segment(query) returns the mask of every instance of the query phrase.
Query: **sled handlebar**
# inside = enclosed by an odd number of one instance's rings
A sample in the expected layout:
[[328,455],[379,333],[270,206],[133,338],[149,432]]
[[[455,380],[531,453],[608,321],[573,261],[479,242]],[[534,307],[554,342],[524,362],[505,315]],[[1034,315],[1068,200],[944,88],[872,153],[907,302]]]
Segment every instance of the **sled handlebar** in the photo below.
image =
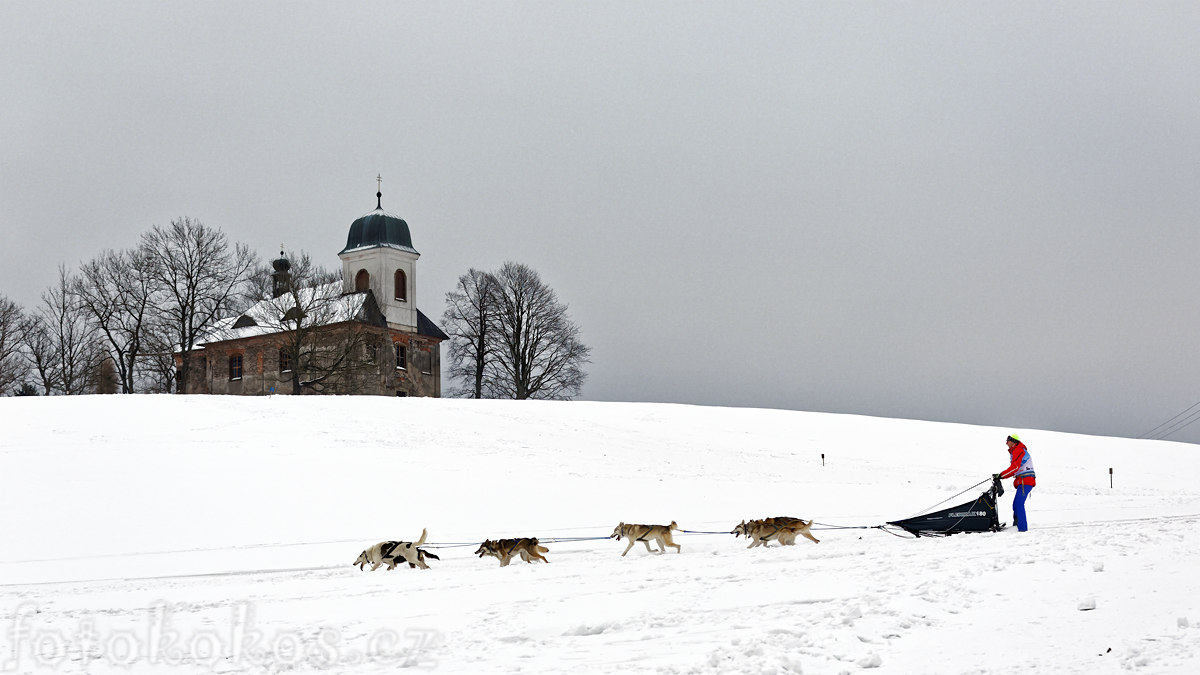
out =
[[1004,494],[1003,484],[999,474],[992,474],[991,478],[992,482],[991,490],[994,494],[994,497],[998,498]]

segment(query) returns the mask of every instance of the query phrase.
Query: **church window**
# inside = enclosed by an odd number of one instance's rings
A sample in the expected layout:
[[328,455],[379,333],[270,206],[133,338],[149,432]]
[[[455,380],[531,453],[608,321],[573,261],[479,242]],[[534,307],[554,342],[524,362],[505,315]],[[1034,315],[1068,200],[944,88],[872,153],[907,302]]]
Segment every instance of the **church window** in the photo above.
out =
[[374,364],[377,362],[379,350],[379,346],[371,341],[364,344],[364,353],[367,363]]
[[407,369],[406,351],[406,347],[398,342],[394,343],[395,351],[396,369]]
[[368,290],[370,286],[370,274],[364,269],[358,272],[355,278],[355,291],[359,292]]
[[292,370],[292,358],[290,350],[285,347],[279,349],[279,366],[280,372],[288,372]]
[[395,271],[394,280],[394,299],[401,301],[407,301],[407,280],[405,272],[399,269]]
[[230,380],[241,380],[243,375],[243,370],[242,355],[240,354],[229,357],[229,364]]

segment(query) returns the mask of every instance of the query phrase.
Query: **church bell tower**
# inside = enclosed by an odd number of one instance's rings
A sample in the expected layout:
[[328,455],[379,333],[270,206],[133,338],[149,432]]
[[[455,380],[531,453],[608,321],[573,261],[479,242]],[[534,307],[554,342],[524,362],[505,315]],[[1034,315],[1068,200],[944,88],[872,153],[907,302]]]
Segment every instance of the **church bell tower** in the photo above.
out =
[[390,327],[413,332],[417,327],[416,292],[416,263],[420,255],[413,247],[408,225],[403,219],[383,211],[381,185],[377,194],[377,209],[355,220],[351,225],[345,247],[338,255],[342,262],[345,292],[371,290]]

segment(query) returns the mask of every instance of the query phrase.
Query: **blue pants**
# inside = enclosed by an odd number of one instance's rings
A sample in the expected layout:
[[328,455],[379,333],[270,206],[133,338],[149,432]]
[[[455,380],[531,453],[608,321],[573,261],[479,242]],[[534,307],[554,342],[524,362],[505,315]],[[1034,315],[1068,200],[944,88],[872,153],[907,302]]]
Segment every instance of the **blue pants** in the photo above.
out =
[[1013,499],[1014,521],[1019,532],[1024,532],[1028,530],[1028,524],[1025,509],[1025,502],[1034,486],[1026,485],[1022,485],[1015,487],[1016,494]]

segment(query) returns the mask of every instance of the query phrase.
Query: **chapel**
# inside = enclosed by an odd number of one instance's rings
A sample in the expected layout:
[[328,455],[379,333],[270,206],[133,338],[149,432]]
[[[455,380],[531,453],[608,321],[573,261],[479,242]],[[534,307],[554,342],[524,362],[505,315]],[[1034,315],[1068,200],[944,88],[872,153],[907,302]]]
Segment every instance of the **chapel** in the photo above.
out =
[[[351,222],[345,245],[338,254],[342,269],[341,283],[290,293],[292,263],[283,256],[273,262],[272,299],[260,301],[238,316],[223,318],[189,355],[189,375],[183,391],[196,394],[261,395],[294,393],[293,382],[305,383],[298,393],[316,393],[439,397],[441,390],[440,343],[449,337],[417,307],[419,252],[414,248],[408,223],[382,208],[382,192],[377,192],[377,208]],[[297,314],[314,313],[317,305],[330,314],[314,329],[316,338],[307,338],[306,349],[332,351],[349,344],[354,353],[336,363],[346,363],[344,372],[304,373],[301,364],[310,362],[297,357],[295,332],[303,322]],[[177,365],[185,356],[176,353]]]

